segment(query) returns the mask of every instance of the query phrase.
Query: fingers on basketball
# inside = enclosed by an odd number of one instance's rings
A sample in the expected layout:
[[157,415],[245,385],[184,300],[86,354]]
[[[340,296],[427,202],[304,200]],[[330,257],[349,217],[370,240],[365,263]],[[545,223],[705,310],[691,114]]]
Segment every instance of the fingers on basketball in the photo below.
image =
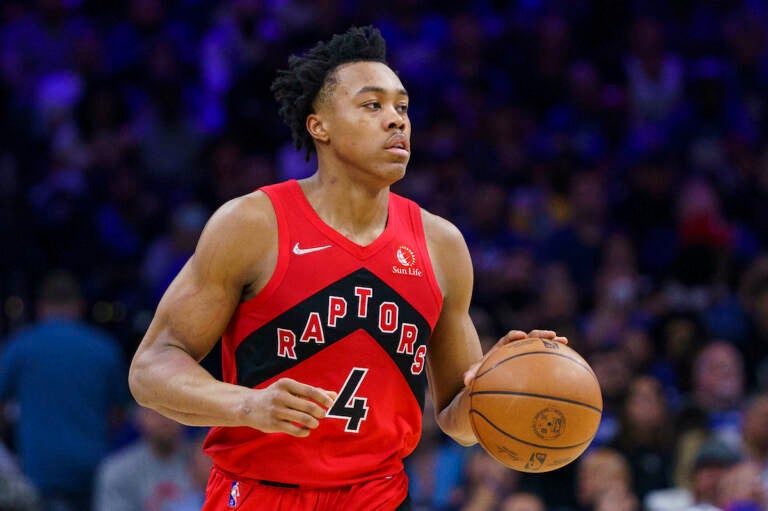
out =
[[593,371],[579,354],[554,338],[550,339],[528,339],[502,347],[485,358],[469,388],[470,402],[470,421],[479,443],[496,460],[513,469],[526,472],[545,472],[557,469],[573,461],[586,450],[597,431],[602,413],[602,398],[599,385]]

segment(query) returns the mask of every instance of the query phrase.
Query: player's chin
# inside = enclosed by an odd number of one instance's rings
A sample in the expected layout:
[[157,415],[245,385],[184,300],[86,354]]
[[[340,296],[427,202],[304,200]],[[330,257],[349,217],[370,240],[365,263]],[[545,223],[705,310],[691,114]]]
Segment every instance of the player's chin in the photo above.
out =
[[406,161],[397,162],[393,162],[390,166],[391,166],[394,173],[399,174],[400,177],[404,176],[406,172],[406,169],[408,164],[408,160],[404,160]]
[[394,183],[400,180],[405,176],[406,172],[406,166],[404,163],[403,165],[394,169],[390,178],[390,182]]
[[391,184],[398,181],[404,177],[406,172],[407,162],[386,162],[380,165],[376,168],[375,173],[381,180]]

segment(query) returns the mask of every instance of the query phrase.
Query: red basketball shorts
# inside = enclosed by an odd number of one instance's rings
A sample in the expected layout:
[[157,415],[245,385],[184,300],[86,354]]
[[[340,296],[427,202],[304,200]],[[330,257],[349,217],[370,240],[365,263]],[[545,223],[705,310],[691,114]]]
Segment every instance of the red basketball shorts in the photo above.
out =
[[202,511],[254,511],[258,510],[281,511],[397,511],[407,509],[405,502],[408,492],[408,480],[404,472],[391,476],[348,486],[329,488],[315,488],[289,487],[272,482],[237,479],[232,475],[223,472],[214,466],[211,472],[206,492],[206,501]]

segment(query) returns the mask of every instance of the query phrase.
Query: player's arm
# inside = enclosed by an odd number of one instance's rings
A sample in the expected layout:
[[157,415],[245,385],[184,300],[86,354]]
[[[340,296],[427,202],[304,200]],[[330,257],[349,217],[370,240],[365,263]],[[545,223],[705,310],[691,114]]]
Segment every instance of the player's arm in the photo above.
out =
[[325,412],[319,404],[326,407],[332,404],[331,396],[322,390],[288,379],[282,379],[261,391],[219,381],[199,365],[199,361],[211,350],[227,325],[248,284],[260,289],[267,282],[275,267],[277,255],[277,228],[274,213],[268,198],[261,192],[230,201],[214,214],[203,231],[194,254],[170,285],[160,302],[154,318],[132,361],[129,376],[130,388],[137,402],[185,424],[203,426],[248,426],[267,432],[284,432],[297,436],[307,436],[310,428],[315,428]]
[[464,373],[482,358],[482,350],[477,333],[469,314],[473,282],[473,270],[468,248],[459,230],[446,220],[424,211],[422,215],[430,256],[434,270],[443,295],[443,305],[439,319],[430,339],[427,360],[427,372],[430,391],[435,407],[438,424],[443,431],[462,445],[471,445],[477,442],[469,421],[469,399],[464,390]]
[[474,377],[483,358],[505,344],[530,337],[538,337],[567,343],[567,339],[556,336],[555,332],[547,330],[535,330],[527,334],[518,330],[509,331],[483,356],[477,332],[469,314],[473,283],[473,268],[468,248],[459,230],[447,220],[423,211],[422,217],[433,267],[444,298],[441,314],[430,340],[427,359],[427,371],[431,395],[435,406],[438,424],[443,431],[462,445],[471,445],[478,442],[470,424],[468,387]]

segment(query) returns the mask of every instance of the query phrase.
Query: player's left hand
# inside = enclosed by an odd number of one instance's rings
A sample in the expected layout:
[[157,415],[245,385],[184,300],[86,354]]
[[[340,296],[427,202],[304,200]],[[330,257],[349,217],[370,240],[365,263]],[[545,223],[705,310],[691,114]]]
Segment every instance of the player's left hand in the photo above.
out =
[[508,332],[486,353],[480,361],[474,364],[465,372],[463,377],[465,386],[469,386],[474,378],[480,366],[486,357],[498,349],[505,345],[530,338],[538,338],[568,344],[567,337],[559,336],[553,331],[549,330],[542,330],[536,329],[527,333],[519,330],[512,330]]

